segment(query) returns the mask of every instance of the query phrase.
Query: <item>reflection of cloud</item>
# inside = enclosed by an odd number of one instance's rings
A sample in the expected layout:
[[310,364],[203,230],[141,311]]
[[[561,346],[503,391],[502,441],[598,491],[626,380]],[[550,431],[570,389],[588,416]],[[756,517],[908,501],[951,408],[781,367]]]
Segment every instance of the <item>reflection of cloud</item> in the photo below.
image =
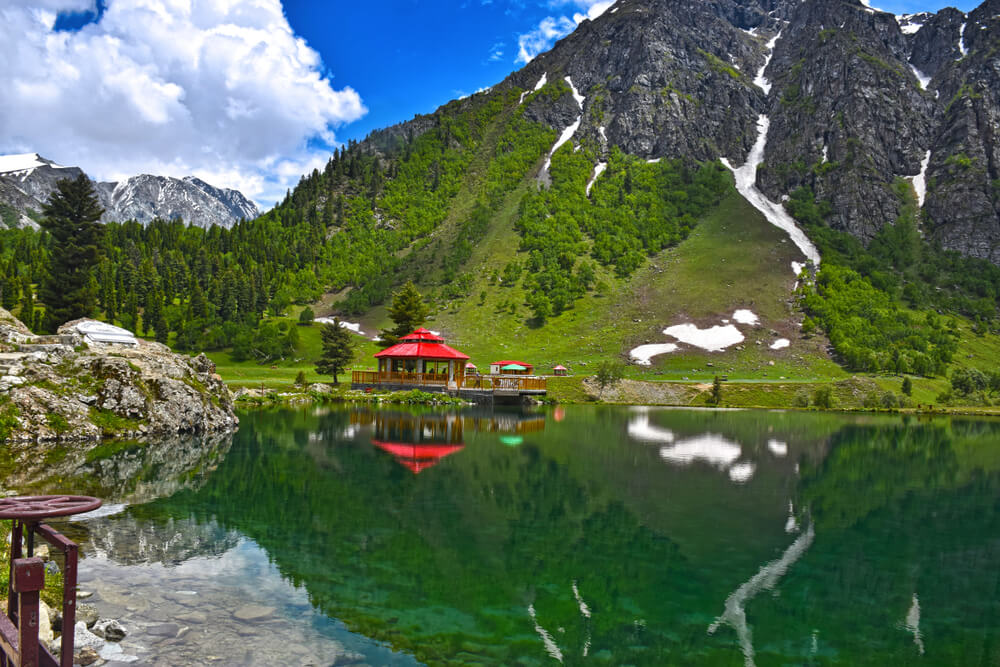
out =
[[779,559],[766,564],[749,580],[742,585],[726,599],[724,613],[711,624],[708,629],[709,634],[714,634],[721,624],[725,623],[732,626],[735,630],[745,658],[745,666],[750,667],[754,665],[754,651],[752,643],[752,633],[747,623],[745,610],[746,604],[762,591],[773,589],[780,579],[796,561],[800,559],[811,544],[815,535],[813,526],[811,524],[807,530],[790,545]]

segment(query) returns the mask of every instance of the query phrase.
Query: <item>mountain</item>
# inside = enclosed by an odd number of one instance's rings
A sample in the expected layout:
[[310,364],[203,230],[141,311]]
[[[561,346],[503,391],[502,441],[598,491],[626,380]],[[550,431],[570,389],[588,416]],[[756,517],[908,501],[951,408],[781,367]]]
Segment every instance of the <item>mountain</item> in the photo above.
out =
[[[921,206],[923,233],[943,246],[1000,265],[1000,0],[989,0],[967,16],[952,8],[901,17],[876,10],[854,0],[622,0],[596,19],[582,21],[577,30],[485,94],[496,97],[515,87],[528,92],[569,81],[574,95],[536,96],[526,101],[525,117],[571,136],[574,144],[593,146],[601,163],[613,148],[644,158],[727,159],[742,165],[758,138],[758,121],[763,113],[770,126],[755,184],[774,202],[803,187],[829,210],[827,223],[868,243],[884,225],[894,223],[905,203],[896,184],[909,180]],[[417,118],[396,132],[419,134],[429,128],[425,118]]]
[[[131,177],[119,182],[95,182],[94,186],[101,204],[105,209],[104,222],[120,222],[135,220],[145,224],[157,218],[168,220],[179,218],[198,227],[217,225],[228,228],[241,219],[252,219],[260,215],[257,206],[236,190],[216,188],[195,177],[189,176],[182,179],[144,174]],[[35,154],[0,156],[0,205],[5,204],[15,212],[18,226],[32,226],[36,224],[30,216],[39,211],[54,190],[57,180],[75,178],[84,173],[79,167],[64,167]]]
[[[337,150],[325,168],[307,175],[282,203],[262,218],[269,239],[280,230],[308,249],[309,239],[323,235],[320,282],[332,295],[323,305],[378,329],[386,320],[380,306],[402,280],[413,279],[435,308],[436,325],[472,352],[498,354],[511,341],[544,359],[600,358],[599,351],[629,358],[637,348],[676,348],[664,335],[673,323],[731,327],[734,312],[747,308],[769,323],[771,335],[751,342],[769,350],[786,338],[802,351],[788,356],[829,362],[825,344],[809,343],[814,333],[827,334],[834,360],[851,370],[945,372],[955,353],[955,342],[934,311],[966,316],[977,331],[995,330],[1000,284],[1000,80],[1000,0],[989,0],[967,15],[953,9],[898,17],[856,0],[620,0],[496,85]],[[767,359],[749,349],[724,361],[728,367],[765,376]],[[690,347],[656,364],[680,375],[692,371]],[[794,281],[810,260],[824,289]],[[311,265],[288,262],[288,276]],[[924,342],[905,341],[913,329]]]

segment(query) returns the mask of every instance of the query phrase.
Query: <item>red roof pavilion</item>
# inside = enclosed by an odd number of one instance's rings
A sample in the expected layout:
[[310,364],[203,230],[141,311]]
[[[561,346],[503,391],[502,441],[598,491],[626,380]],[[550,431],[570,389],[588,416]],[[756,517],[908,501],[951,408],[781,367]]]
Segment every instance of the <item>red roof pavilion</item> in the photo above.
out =
[[444,339],[424,328],[420,328],[408,335],[401,338],[401,342],[374,355],[377,359],[418,359],[441,360],[461,360],[468,361],[470,357],[444,344]]

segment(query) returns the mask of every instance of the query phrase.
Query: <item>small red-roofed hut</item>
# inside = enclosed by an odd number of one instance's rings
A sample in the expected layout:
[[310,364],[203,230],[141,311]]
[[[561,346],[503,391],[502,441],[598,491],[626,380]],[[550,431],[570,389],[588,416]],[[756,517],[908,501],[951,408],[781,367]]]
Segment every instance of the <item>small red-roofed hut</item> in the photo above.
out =
[[554,376],[568,376],[568,369],[561,365],[557,365],[553,370]]
[[533,370],[533,365],[526,362],[511,360],[494,361],[490,365],[490,373],[493,375],[531,375]]

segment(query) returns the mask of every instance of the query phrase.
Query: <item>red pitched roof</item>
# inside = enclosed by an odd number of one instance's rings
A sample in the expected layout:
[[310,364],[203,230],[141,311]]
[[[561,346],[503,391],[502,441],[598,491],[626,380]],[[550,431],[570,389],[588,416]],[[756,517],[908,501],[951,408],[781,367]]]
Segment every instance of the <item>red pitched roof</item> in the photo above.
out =
[[470,357],[442,343],[424,342],[408,343],[410,342],[395,345],[374,355],[377,358],[414,358],[438,360],[447,360],[451,359],[468,360]]
[[442,343],[443,338],[436,336],[426,329],[421,328],[400,339],[402,342],[375,354],[375,358],[407,358],[441,360],[468,360],[470,357]]
[[407,335],[400,338],[401,341],[407,341],[444,342],[443,338],[424,328],[418,328],[417,330]]

